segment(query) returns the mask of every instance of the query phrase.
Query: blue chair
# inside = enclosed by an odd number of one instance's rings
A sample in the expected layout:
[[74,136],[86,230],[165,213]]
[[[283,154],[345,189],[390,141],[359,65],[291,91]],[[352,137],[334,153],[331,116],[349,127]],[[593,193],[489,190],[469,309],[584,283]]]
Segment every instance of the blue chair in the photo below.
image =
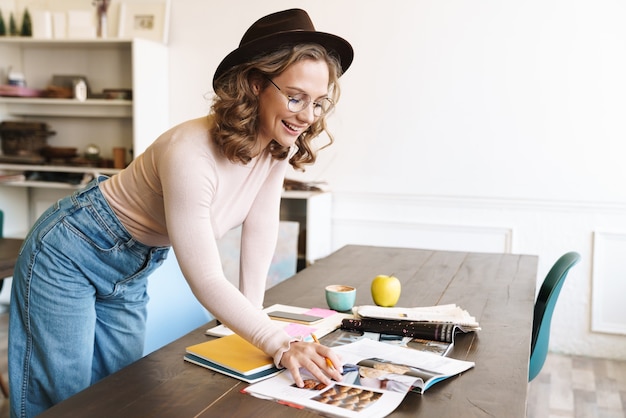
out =
[[153,273],[148,280],[148,287],[147,291],[150,297],[147,307],[146,333],[144,351],[144,356],[197,328],[213,319],[212,315],[199,303],[191,291],[179,268],[174,252],[170,250],[170,253],[162,266]]
[[532,336],[529,375],[529,382],[533,380],[540,372],[544,364],[548,352],[551,320],[555,305],[564,282],[570,269],[580,260],[580,255],[575,252],[568,252],[559,258],[548,273],[541,287],[535,303]]

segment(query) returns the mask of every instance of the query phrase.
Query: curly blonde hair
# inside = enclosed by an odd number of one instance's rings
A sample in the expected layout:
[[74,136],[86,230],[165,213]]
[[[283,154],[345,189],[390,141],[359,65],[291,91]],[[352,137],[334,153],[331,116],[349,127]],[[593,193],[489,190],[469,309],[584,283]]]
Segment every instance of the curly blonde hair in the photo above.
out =
[[[297,44],[258,57],[249,62],[234,67],[222,75],[215,83],[215,94],[211,108],[212,120],[211,134],[213,139],[226,157],[233,162],[248,163],[256,146],[258,127],[258,98],[252,87],[251,80],[259,76],[264,80],[264,88],[270,84],[267,80],[278,76],[294,63],[307,59],[326,62],[329,69],[329,98],[335,103],[339,101],[340,91],[338,80],[341,74],[341,67],[338,59],[321,46],[316,44]],[[296,169],[304,171],[304,165],[313,164],[317,156],[311,141],[325,131],[330,141],[319,149],[332,145],[334,141],[332,134],[327,130],[326,115],[316,118],[310,127],[297,138],[296,143],[298,149],[288,162]],[[277,159],[286,159],[290,150],[273,140],[269,146],[270,154]]]

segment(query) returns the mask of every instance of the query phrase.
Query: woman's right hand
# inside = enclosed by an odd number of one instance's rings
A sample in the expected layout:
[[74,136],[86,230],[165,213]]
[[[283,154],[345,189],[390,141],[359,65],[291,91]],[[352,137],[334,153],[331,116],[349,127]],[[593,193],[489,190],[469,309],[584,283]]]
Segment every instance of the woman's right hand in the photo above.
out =
[[[290,372],[294,379],[295,383],[298,387],[303,387],[304,383],[300,373],[300,368],[303,367],[313,375],[316,379],[325,384],[330,384],[330,379],[337,381],[342,380],[342,362],[336,353],[331,349],[321,344],[305,342],[291,342],[289,350],[283,353],[280,364]],[[325,359],[329,359],[334,367],[330,367]]]

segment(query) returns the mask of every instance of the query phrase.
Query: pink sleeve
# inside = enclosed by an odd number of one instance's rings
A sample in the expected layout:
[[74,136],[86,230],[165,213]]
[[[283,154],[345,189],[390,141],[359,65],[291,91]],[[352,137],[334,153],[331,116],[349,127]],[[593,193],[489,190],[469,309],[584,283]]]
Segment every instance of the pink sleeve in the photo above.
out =
[[[207,158],[190,154],[185,147],[169,147],[158,163],[159,174],[161,181],[168,234],[182,272],[195,296],[207,310],[235,332],[273,357],[278,365],[282,355],[289,347],[291,339],[288,334],[271,322],[267,316],[259,310],[259,278],[255,263],[263,262],[262,269],[266,268],[265,259],[270,251],[264,247],[258,256],[251,253],[259,241],[264,246],[268,244],[271,233],[262,226],[259,230],[266,237],[258,241],[250,238],[250,233],[255,231],[262,212],[273,205],[269,196],[258,201],[253,209],[254,214],[247,222],[246,235],[245,287],[251,287],[256,307],[224,276],[210,216],[211,202],[215,187],[216,176],[215,167],[207,167]],[[277,180],[273,179],[266,187],[271,188]],[[276,211],[272,216],[279,217]]]
[[279,224],[280,201],[286,166],[285,161],[275,166],[256,198],[248,215],[243,224],[242,233],[240,268],[240,289],[256,308],[262,308],[269,267],[276,249]]

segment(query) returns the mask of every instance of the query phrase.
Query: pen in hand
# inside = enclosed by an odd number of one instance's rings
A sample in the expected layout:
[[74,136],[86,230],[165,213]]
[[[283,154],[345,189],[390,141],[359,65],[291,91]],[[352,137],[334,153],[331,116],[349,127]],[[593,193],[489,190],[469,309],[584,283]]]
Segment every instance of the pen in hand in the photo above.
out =
[[[333,370],[335,369],[333,364],[331,360],[327,357],[325,357],[326,364],[327,364],[329,368]],[[320,343],[315,334],[311,334],[311,336],[313,339],[315,343],[320,344]]]

